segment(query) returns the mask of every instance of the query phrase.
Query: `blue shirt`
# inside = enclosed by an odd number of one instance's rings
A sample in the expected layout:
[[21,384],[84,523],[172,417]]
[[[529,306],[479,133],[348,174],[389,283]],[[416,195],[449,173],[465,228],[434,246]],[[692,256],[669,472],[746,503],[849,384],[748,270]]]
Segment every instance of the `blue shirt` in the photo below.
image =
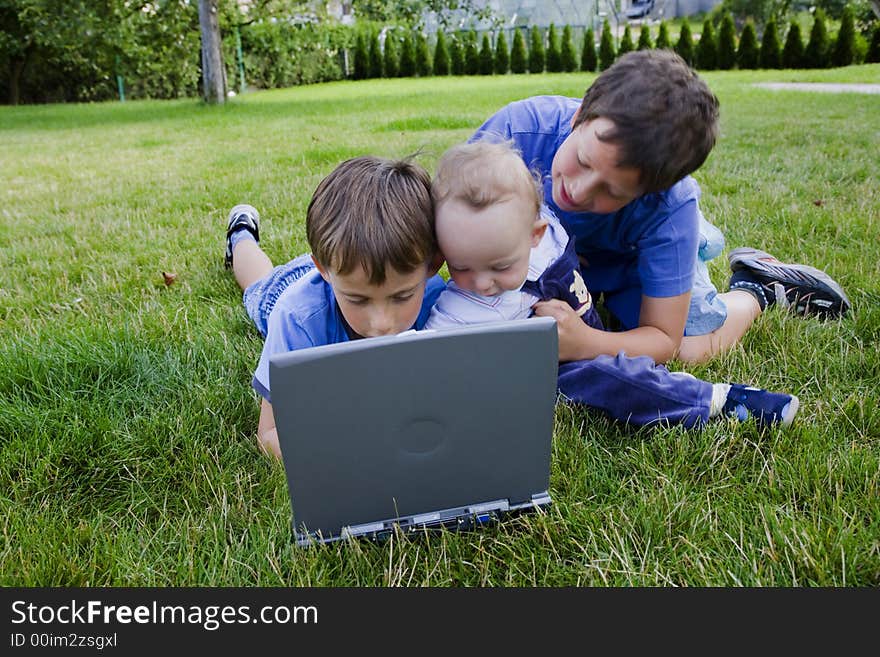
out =
[[[349,337],[331,287],[321,276],[319,271],[314,268],[287,288],[278,299],[268,318],[268,330],[262,353],[252,383],[257,392],[271,403],[269,376],[269,361],[273,355],[300,349],[348,341]],[[435,275],[427,281],[421,309],[413,328],[419,329],[423,327],[438,296],[445,287],[445,283],[441,277]]]
[[470,140],[495,134],[514,141],[527,165],[541,175],[545,202],[554,212],[575,242],[576,250],[583,260],[582,273],[586,284],[591,293],[610,292],[640,285],[643,294],[653,297],[677,296],[692,290],[699,238],[699,186],[689,175],[665,191],[643,195],[616,212],[608,214],[563,212],[553,201],[551,171],[552,161],[558,149],[571,132],[571,122],[580,105],[581,100],[559,96],[537,96],[509,104],[487,120]]

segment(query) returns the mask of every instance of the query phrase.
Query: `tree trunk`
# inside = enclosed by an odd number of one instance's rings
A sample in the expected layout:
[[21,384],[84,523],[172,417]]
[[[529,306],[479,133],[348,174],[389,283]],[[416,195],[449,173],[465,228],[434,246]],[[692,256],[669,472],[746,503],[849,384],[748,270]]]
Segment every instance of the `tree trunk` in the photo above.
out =
[[9,65],[9,86],[8,95],[9,104],[16,107],[20,101],[20,82],[25,63],[24,59],[13,59]]
[[206,102],[221,104],[225,102],[226,96],[226,78],[222,55],[218,16],[218,0],[199,0],[198,6],[201,37],[203,95]]

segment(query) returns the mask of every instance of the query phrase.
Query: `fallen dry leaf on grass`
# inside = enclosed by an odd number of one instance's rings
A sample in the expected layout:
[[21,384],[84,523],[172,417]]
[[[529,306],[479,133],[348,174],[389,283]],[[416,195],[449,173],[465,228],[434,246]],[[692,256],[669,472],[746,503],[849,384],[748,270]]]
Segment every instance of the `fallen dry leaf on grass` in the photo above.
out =
[[168,286],[172,285],[175,281],[177,277],[177,273],[164,272],[163,270],[162,274],[164,279],[164,285]]
[[825,205],[825,201],[821,199],[817,199],[813,201],[813,204],[817,206],[817,207],[821,207]]

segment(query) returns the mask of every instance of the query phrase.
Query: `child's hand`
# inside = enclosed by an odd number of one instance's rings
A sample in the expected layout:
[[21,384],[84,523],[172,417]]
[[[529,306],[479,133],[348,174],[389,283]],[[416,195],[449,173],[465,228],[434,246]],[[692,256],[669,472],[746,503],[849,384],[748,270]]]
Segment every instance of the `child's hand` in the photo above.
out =
[[589,339],[589,333],[592,329],[585,324],[568,303],[557,299],[552,299],[547,301],[538,302],[533,307],[535,316],[552,317],[556,320],[559,342],[559,361],[581,360],[589,356],[584,356],[585,344]]

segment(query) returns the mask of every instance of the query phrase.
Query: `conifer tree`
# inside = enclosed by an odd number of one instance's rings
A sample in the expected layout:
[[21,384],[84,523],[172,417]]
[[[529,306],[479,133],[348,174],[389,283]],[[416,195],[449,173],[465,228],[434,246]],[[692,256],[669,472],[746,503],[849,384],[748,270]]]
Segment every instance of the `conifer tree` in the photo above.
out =
[[548,72],[562,72],[561,49],[558,36],[556,32],[555,24],[551,23],[547,35],[546,66]]
[[640,33],[637,46],[637,50],[643,50],[652,49],[654,46],[651,35],[650,27],[647,23],[643,23],[641,27]]
[[398,77],[399,73],[399,62],[395,40],[393,33],[389,31],[386,35],[383,54],[383,77],[390,78]]
[[426,37],[421,33],[417,33],[415,38],[416,58],[416,73],[418,76],[425,77],[432,75],[432,63],[428,43]]
[[453,34],[449,41],[450,65],[452,75],[463,75],[465,70],[464,59],[464,49],[461,40],[460,34]]
[[785,43],[782,52],[781,59],[783,68],[794,69],[801,68],[803,65],[804,46],[802,40],[799,23],[793,19],[790,24]]
[[874,27],[865,59],[865,63],[880,63],[880,21],[875,21]]
[[775,18],[771,17],[765,25],[760,48],[759,59],[760,67],[766,69],[777,69],[781,68],[781,47],[779,41]]
[[675,50],[689,66],[693,66],[694,62],[694,47],[692,34],[688,19],[685,16],[680,31],[679,38],[675,46]]
[[571,72],[577,70],[577,59],[575,49],[572,40],[572,30],[570,25],[565,25],[563,29],[561,47],[561,56],[562,70],[566,72]]
[[735,67],[736,61],[736,37],[734,21],[731,12],[726,12],[722,20],[719,31],[718,46],[718,67],[723,70],[729,70]]
[[610,25],[607,19],[603,23],[602,33],[600,37],[599,54],[599,70],[603,71],[610,67],[614,62],[616,55]]
[[354,52],[354,68],[353,75],[354,79],[359,80],[366,79],[369,75],[369,58],[365,38],[363,33],[359,32],[356,38]]
[[711,19],[707,18],[704,22],[700,39],[696,46],[696,51],[695,60],[697,68],[701,70],[715,70],[718,66],[718,61],[717,44]]
[[810,34],[808,43],[805,49],[804,58],[805,68],[825,68],[827,60],[828,40],[825,13],[821,8],[816,8],[814,15],[814,19]]
[[521,29],[515,29],[512,43],[510,61],[510,68],[512,73],[517,74],[526,73],[528,69],[527,60],[527,55],[525,45],[525,40]]
[[668,30],[668,26],[665,20],[661,20],[658,30],[658,35],[655,44],[655,49],[671,49],[672,46]]
[[378,34],[374,32],[370,37],[369,56],[369,78],[381,78],[383,74],[383,58],[378,36]]
[[855,29],[853,7],[848,3],[843,10],[840,27],[833,49],[831,59],[832,64],[838,67],[847,66],[853,63],[855,59]]
[[450,57],[445,34],[438,30],[436,40],[433,67],[434,74],[440,76],[449,75],[451,71],[450,62]]
[[467,75],[477,75],[480,70],[479,52],[477,42],[477,36],[475,30],[471,29],[467,34],[464,45],[464,73]]
[[484,75],[491,75],[494,71],[494,58],[490,38],[488,33],[484,33],[479,54],[479,74]]
[[583,39],[580,68],[581,71],[588,72],[595,72],[598,64],[598,58],[596,48],[594,31],[591,26],[585,32]]
[[537,26],[533,26],[530,33],[530,38],[528,60],[529,73],[540,73],[544,72],[546,59],[545,50],[543,42],[543,36]]
[[619,57],[634,50],[635,46],[633,41],[629,24],[626,24],[625,28],[618,47],[617,56]]
[[747,19],[740,36],[740,40],[739,47],[737,51],[737,63],[740,69],[756,69],[758,65],[758,60],[759,52],[755,27],[754,23],[751,19]]
[[403,35],[400,44],[400,53],[398,67],[398,77],[414,77],[416,72],[415,51],[410,31],[406,30]]
[[504,31],[500,31],[496,40],[495,53],[494,59],[495,65],[495,71],[497,74],[504,75],[508,73],[510,66],[510,55]]

